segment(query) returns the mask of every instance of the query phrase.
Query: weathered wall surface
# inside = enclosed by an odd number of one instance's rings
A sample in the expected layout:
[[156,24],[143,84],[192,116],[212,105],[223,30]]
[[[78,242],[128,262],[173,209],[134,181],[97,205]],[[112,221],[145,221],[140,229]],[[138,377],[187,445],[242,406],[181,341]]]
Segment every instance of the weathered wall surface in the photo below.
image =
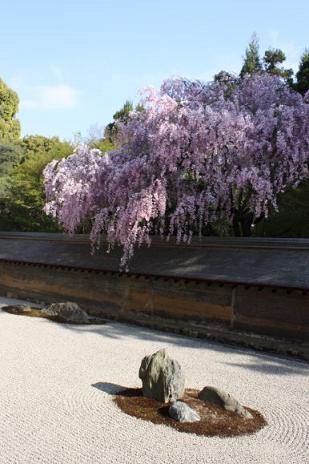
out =
[[[154,238],[151,248],[143,247],[137,250],[130,264],[130,274],[171,277],[190,279],[251,284],[265,286],[270,285],[291,288],[300,288],[309,289],[309,239],[220,238],[208,237],[201,240],[194,239],[191,245],[177,245],[172,239],[168,242]],[[0,260],[14,260],[26,262],[69,266],[117,272],[121,255],[121,249],[116,249],[110,254],[105,253],[106,245],[103,241],[100,251],[94,255],[90,255],[90,244],[88,236],[75,236],[71,237],[61,234],[19,233],[0,233]]]
[[[290,351],[305,357],[309,346],[309,287],[307,292],[305,276],[298,280],[292,268],[303,267],[309,256],[309,246],[307,253],[304,245],[297,247],[287,250],[288,258],[284,257],[284,252],[280,246],[281,261],[290,262],[291,269],[285,268],[283,272],[273,264],[266,269],[264,264],[271,260],[271,250],[263,247],[264,257],[255,243],[253,248],[240,249],[235,267],[239,269],[244,260],[254,267],[251,274],[240,276],[226,270],[223,278],[224,264],[232,259],[226,241],[224,247],[224,260],[222,264],[222,250],[217,246],[218,254],[214,278],[201,272],[201,262],[207,267],[207,256],[210,245],[193,249],[191,259],[186,248],[185,264],[181,267],[181,258],[177,247],[178,258],[176,266],[168,246],[157,247],[151,262],[157,273],[151,274],[151,267],[140,250],[146,274],[139,272],[140,262],[135,263],[135,273],[121,273],[109,263],[105,271],[103,257],[90,268],[91,258],[85,251],[89,244],[83,239],[68,242],[64,240],[53,241],[51,237],[24,239],[0,239],[0,294],[49,302],[65,300],[76,301],[85,307],[89,312],[110,318],[193,335],[243,343],[261,348],[269,348],[284,352]],[[191,274],[197,258],[199,262],[199,277]],[[260,267],[262,263],[267,282],[262,284],[263,276]],[[232,254],[234,258],[238,251],[233,244]],[[159,274],[159,262],[165,271]],[[290,274],[294,277],[288,282],[286,277]],[[254,282],[252,274],[260,276]],[[215,251],[211,249],[213,261]]]
[[232,286],[221,287],[215,284],[209,286],[207,283],[154,277],[134,276],[109,272],[72,269],[40,265],[31,265],[0,261],[0,273],[1,277],[0,292],[5,293],[10,292],[17,296],[25,298],[33,298],[47,302],[58,301],[65,298],[82,303],[92,314],[100,314],[116,319],[137,320],[141,317],[150,317],[164,318],[176,321],[183,321],[188,325],[208,321],[217,322],[230,327],[232,319]]

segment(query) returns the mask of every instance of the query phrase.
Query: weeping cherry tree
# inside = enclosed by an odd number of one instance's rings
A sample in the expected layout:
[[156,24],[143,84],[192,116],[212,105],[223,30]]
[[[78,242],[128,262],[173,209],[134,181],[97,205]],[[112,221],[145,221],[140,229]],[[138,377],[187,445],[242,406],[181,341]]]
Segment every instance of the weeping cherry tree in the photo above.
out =
[[126,124],[122,124],[119,134],[119,148],[104,155],[98,150],[80,146],[66,159],[49,163],[44,172],[47,201],[45,211],[55,217],[67,232],[73,233],[80,224],[90,220],[92,225],[91,238],[94,247],[99,246],[101,234],[105,235],[110,249],[115,245],[123,246],[122,269],[126,269],[135,247],[144,243],[150,244],[152,235],[176,236],[178,242],[189,243],[193,235],[203,235],[213,225],[223,220],[228,221],[235,235],[249,235],[252,228],[259,219],[267,216],[271,209],[277,209],[277,196],[288,187],[295,186],[308,175],[309,147],[309,112],[308,95],[303,96],[290,88],[280,77],[261,72],[241,78],[205,83],[180,79],[166,80],[159,91],[147,88],[141,101],[143,111],[132,111]]

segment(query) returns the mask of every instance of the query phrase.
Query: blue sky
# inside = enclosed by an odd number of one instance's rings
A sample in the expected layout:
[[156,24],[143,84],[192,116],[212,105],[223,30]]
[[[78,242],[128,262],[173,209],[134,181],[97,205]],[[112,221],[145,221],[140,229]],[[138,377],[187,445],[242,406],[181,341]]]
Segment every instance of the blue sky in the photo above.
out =
[[19,116],[24,134],[56,135],[70,140],[75,132],[81,131],[84,136],[90,130],[98,130],[110,121],[114,112],[120,108],[126,99],[136,100],[137,90],[148,85],[159,86],[163,79],[173,76],[180,76],[208,80],[221,69],[238,72],[240,68],[245,49],[254,30],[259,36],[261,51],[270,46],[283,48],[287,56],[287,65],[296,69],[303,49],[309,46],[309,0],[222,0],[218,1],[198,0],[83,0],[10,0],[1,3],[0,54],[0,77],[19,93],[21,102]]

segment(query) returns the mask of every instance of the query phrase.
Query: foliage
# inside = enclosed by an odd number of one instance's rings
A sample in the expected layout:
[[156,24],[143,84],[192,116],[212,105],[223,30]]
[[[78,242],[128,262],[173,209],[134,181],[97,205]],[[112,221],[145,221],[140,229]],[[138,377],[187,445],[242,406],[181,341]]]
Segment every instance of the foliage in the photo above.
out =
[[10,142],[15,140],[20,137],[20,123],[15,117],[18,110],[19,100],[17,94],[13,90],[8,87],[2,79],[0,79],[0,140],[3,142]]
[[214,76],[214,81],[217,82],[224,84],[226,84],[234,81],[235,80],[235,76],[228,72],[223,70],[222,70]]
[[127,100],[124,104],[122,108],[116,112],[113,116],[113,122],[110,123],[106,126],[104,134],[105,138],[111,143],[116,143],[118,131],[118,124],[121,123],[127,123],[129,116],[130,112],[134,110],[133,103]]
[[18,144],[6,144],[0,143],[0,198],[4,194],[7,181],[9,173],[12,167],[20,162],[23,156],[23,151]]
[[141,104],[136,105],[135,110],[133,103],[127,100],[124,104],[122,108],[116,112],[113,116],[113,122],[109,123],[105,129],[104,136],[106,141],[110,142],[110,144],[115,145],[118,143],[118,138],[119,130],[120,126],[129,122],[131,112],[135,111],[139,112],[143,111],[143,105]]
[[282,63],[287,59],[283,51],[279,49],[269,49],[265,51],[263,60],[264,64],[264,70],[269,73],[276,75],[282,78],[287,80],[291,85],[292,83],[293,69],[286,69],[282,67],[277,66]]
[[54,159],[60,159],[69,155],[73,149],[68,143],[62,142],[56,137],[50,138],[39,136],[30,136],[21,140],[20,145],[23,155],[23,161],[12,168],[6,178],[6,188],[0,203],[0,228],[5,229],[28,231],[52,231],[59,230],[55,222],[46,216],[42,210],[45,201],[42,171],[49,162]]
[[122,108],[113,115],[113,119],[116,121],[123,122],[121,123],[126,123],[128,122],[130,113],[134,110],[133,103],[129,101],[126,101]]
[[[269,49],[265,51],[264,56],[262,62],[259,54],[259,44],[257,36],[254,34],[246,50],[244,61],[240,74],[241,79],[247,74],[251,74],[261,72],[266,72],[280,77],[286,80],[291,86],[293,82],[292,75],[293,77],[293,70],[284,68],[283,66],[279,66],[287,59],[283,51],[279,49]],[[216,75],[216,77],[220,76],[224,71]]]
[[124,249],[121,265],[125,267],[137,244],[150,243],[152,232],[177,236],[178,241],[190,242],[192,234],[206,234],[207,228],[227,219],[237,234],[250,235],[251,225],[267,215],[271,208],[277,209],[277,196],[289,186],[294,186],[308,175],[309,134],[309,106],[300,94],[294,91],[276,76],[260,73],[250,76],[246,74],[237,87],[215,81],[208,84],[177,79],[164,82],[159,93],[151,89],[142,102],[143,111],[131,112],[127,124],[121,124],[121,146],[107,155],[83,145],[64,161],[50,163],[44,171],[47,199],[46,212],[54,216],[67,231],[74,232],[80,223],[93,218],[91,238],[94,244],[98,244],[101,232],[105,232],[110,246],[121,244]]
[[305,180],[296,188],[290,188],[285,192],[279,196],[278,202],[279,210],[272,213],[269,217],[262,220],[257,226],[254,235],[272,237],[309,237],[309,181]]
[[305,50],[301,58],[298,71],[296,74],[296,80],[295,89],[302,94],[305,95],[305,93],[309,91],[309,50]]
[[92,142],[90,146],[90,148],[94,148],[98,149],[102,152],[104,153],[107,152],[114,150],[116,147],[115,143],[111,142],[109,139],[103,138],[104,139],[99,139]]
[[253,34],[252,38],[249,44],[247,49],[246,49],[244,61],[240,74],[241,77],[245,76],[245,74],[252,74],[258,72],[262,70],[262,66],[259,54],[259,46],[258,39],[256,35],[257,34]]
[[63,145],[63,142],[60,141],[58,137],[49,137],[38,135],[31,135],[25,137],[20,140],[19,144],[24,151],[26,156],[28,156],[43,153],[41,152],[47,153],[51,151],[60,150],[60,152]]

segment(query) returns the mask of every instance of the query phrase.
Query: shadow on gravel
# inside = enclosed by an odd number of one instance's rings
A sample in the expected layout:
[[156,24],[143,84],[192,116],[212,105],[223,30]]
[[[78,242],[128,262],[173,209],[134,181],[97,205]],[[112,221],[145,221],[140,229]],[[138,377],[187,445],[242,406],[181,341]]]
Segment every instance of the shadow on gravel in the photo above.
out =
[[[235,362],[225,363],[227,365],[271,375],[309,375],[309,363],[305,361],[264,352],[255,351],[254,349],[225,344],[205,339],[197,339],[152,329],[111,321],[103,326],[75,326],[67,324],[61,325],[65,329],[70,329],[80,333],[89,332],[120,341],[125,338],[130,338],[158,343],[164,343],[191,349],[206,350],[220,354],[224,354],[235,355]],[[237,355],[245,355],[249,358],[247,362],[237,363]],[[218,358],[218,363],[222,363]]]
[[[228,366],[235,367],[239,367],[245,369],[247,369],[267,375],[286,375],[309,374],[309,365],[304,362],[295,362],[296,365],[292,365],[293,360],[286,360],[279,358],[272,360],[267,360],[266,355],[262,355],[256,354],[257,359],[253,362],[243,363],[222,363]],[[263,362],[260,360],[263,359]]]
[[127,387],[122,386],[117,384],[106,382],[97,382],[97,383],[90,385],[93,387],[103,392],[110,394],[110,395],[114,395],[120,392],[125,390]]

